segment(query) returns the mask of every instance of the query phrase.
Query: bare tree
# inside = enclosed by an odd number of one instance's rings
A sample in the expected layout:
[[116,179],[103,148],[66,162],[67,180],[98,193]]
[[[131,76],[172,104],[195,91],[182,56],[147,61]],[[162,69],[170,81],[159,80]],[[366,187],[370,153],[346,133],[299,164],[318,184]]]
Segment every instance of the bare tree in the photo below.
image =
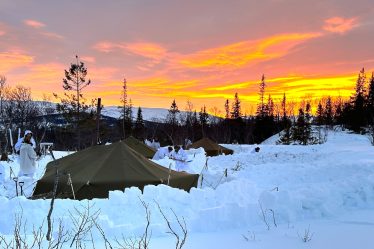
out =
[[156,202],[157,205],[160,212],[167,224],[169,230],[168,233],[172,234],[176,239],[176,249],[181,249],[185,243],[187,238],[188,232],[186,223],[184,218],[182,216],[182,220],[180,220],[176,214],[173,209],[171,209],[172,213],[173,213],[176,220],[182,233],[183,234],[178,233],[174,227],[173,229],[173,227],[169,219],[168,219],[158,203]]
[[5,119],[11,129],[13,124],[14,124],[22,129],[28,126],[34,126],[36,123],[36,118],[40,113],[38,108],[35,102],[33,102],[31,95],[31,89],[18,84],[15,88],[8,88],[5,93],[5,100],[4,107]]
[[95,226],[95,222],[94,222],[98,217],[100,213],[100,210],[92,211],[91,210],[93,206],[87,202],[87,206],[83,206],[83,207],[82,211],[75,207],[75,209],[74,207],[75,213],[69,212],[70,217],[73,223],[73,237],[71,241],[70,247],[72,247],[74,243],[75,244],[77,249],[78,248],[82,248],[82,244],[90,233],[92,228]]

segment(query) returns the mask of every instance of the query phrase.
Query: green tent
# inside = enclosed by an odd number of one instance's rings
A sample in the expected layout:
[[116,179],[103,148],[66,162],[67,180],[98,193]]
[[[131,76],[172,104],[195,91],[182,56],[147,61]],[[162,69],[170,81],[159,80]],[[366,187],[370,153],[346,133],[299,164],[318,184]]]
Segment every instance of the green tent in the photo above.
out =
[[199,140],[188,146],[188,149],[192,148],[196,148],[196,149],[201,147],[204,148],[205,152],[206,152],[207,156],[216,156],[221,154],[230,155],[228,154],[233,154],[233,150],[221,146],[208,138],[207,139],[206,137]]
[[149,185],[168,184],[172,187],[183,189],[188,191],[193,187],[197,187],[197,184],[199,175],[173,171],[163,167],[147,159],[133,150],[123,142],[118,142],[110,145],[99,145],[91,147],[54,161],[47,164],[46,171],[43,177],[38,181],[33,194],[33,198],[50,197],[53,191],[57,169],[59,174],[58,185],[56,193],[58,198],[73,198],[73,190],[76,199],[107,198],[110,190],[124,190],[125,188],[134,186],[143,189],[145,185]]
[[156,152],[154,149],[148,146],[142,142],[131,136],[124,140],[126,144],[134,150],[147,158],[152,158]]

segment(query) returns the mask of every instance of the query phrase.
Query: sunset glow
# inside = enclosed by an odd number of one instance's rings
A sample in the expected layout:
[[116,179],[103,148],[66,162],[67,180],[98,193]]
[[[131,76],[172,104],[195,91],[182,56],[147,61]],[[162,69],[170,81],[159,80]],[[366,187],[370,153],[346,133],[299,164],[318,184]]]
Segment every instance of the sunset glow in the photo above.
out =
[[232,100],[236,91],[242,101],[243,111],[250,114],[258,100],[258,86],[263,73],[267,79],[266,95],[270,94],[274,100],[279,101],[285,92],[290,101],[300,101],[306,97],[315,99],[330,96],[348,97],[352,93],[359,70],[364,66],[369,77],[374,69],[374,55],[372,42],[374,38],[374,8],[370,1],[340,1],[338,6],[331,0],[302,3],[291,1],[268,0],[264,1],[240,0],[233,3],[219,0],[178,2],[167,0],[154,5],[145,0],[133,1],[110,1],[106,3],[96,0],[86,3],[73,1],[32,3],[26,0],[4,0],[0,5],[0,74],[5,76],[9,86],[23,85],[31,88],[34,99],[42,99],[44,95],[61,94],[64,72],[74,61],[77,54],[85,64],[92,83],[83,93],[87,99],[101,97],[104,105],[119,105],[123,78],[127,79],[129,97],[135,106],[169,108],[174,98],[180,109],[184,109],[189,100],[198,111],[205,104],[208,110],[215,107],[222,111],[226,99]]

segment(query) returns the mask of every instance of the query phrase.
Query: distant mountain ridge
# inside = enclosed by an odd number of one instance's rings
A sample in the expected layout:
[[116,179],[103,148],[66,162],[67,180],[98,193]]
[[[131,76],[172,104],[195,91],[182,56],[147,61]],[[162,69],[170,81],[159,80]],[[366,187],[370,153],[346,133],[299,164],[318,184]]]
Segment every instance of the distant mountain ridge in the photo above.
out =
[[[150,121],[160,122],[164,122],[166,119],[168,113],[168,109],[161,108],[157,108],[141,107],[142,111],[143,120]],[[119,119],[121,115],[121,111],[123,111],[117,106],[104,106],[100,113],[104,116],[105,116],[117,119]],[[38,106],[44,110],[44,109],[49,108],[56,109],[56,103],[41,101],[34,101]],[[133,107],[132,109],[133,115],[133,119],[136,119],[137,111],[138,111],[138,107]],[[186,115],[186,111],[180,111],[181,116],[182,115]],[[56,111],[53,113],[57,114]]]

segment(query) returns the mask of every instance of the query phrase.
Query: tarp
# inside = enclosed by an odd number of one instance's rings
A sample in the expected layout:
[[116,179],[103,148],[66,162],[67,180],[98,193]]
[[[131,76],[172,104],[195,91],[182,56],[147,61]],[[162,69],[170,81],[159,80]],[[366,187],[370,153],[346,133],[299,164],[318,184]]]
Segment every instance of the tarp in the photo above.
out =
[[226,148],[205,137],[199,140],[188,146],[188,150],[190,148],[200,148],[200,147],[204,148],[205,152],[206,152],[207,156],[216,156],[221,154],[230,155],[228,154],[233,154],[233,150]]
[[170,186],[182,189],[188,191],[193,187],[197,187],[197,184],[199,175],[173,171],[163,167],[147,159],[132,149],[123,142],[118,142],[108,145],[97,145],[48,163],[44,176],[38,181],[33,194],[33,198],[44,197],[51,197],[55,181],[57,169],[59,175],[57,191],[56,192],[58,198],[73,198],[73,189],[77,199],[107,198],[110,190],[123,190],[128,187],[138,187],[142,189],[149,184],[155,185],[162,184],[168,184],[168,178]]
[[147,158],[153,158],[153,157],[156,152],[154,149],[148,146],[142,142],[131,136],[124,140],[126,144],[134,150]]

